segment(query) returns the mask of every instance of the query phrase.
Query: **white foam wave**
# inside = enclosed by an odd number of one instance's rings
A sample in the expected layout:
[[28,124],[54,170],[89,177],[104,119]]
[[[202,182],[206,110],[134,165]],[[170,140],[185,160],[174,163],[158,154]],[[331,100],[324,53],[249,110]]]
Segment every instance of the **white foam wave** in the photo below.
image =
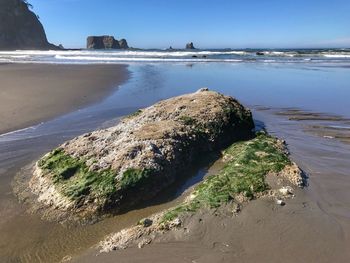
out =
[[350,58],[350,54],[325,54],[322,56],[329,58]]
[[19,58],[23,58],[21,59],[26,58],[28,58],[30,56],[28,55],[13,55],[9,57],[12,58],[17,58],[15,59]]
[[162,62],[160,61],[167,62],[241,62],[244,60],[240,59],[217,59],[195,58],[169,58],[163,57],[159,58],[153,57],[115,57],[87,56],[67,56],[57,55],[54,57],[58,60],[61,60],[66,61],[64,60],[83,61],[98,61],[102,62],[105,61],[128,62],[143,62],[141,61],[149,62],[147,61],[154,62]]
[[264,56],[257,56],[256,51],[228,50],[175,50],[171,51],[167,50],[79,50],[58,50],[45,51],[23,50],[17,51],[0,51],[0,63],[62,63],[73,64],[96,63],[149,62],[240,62],[242,61],[253,62],[274,63],[275,62],[287,63],[292,62],[306,62],[310,61],[315,62],[319,61],[334,62],[343,62],[350,58],[350,52],[338,51],[330,52],[330,51],[306,54],[299,54],[299,51],[276,51],[270,50],[262,51]]
[[150,51],[116,50],[103,51],[97,50],[93,50],[59,51],[41,51],[29,50],[27,51],[0,51],[0,56],[14,56],[23,55],[36,56],[40,56],[71,55],[89,55],[96,56],[94,55],[103,56],[110,56],[127,57],[131,56],[142,57],[180,57],[189,56],[220,55],[245,55],[249,52],[241,51]]
[[0,140],[3,137],[20,133],[30,130],[34,130],[38,127],[44,123],[40,123],[40,124],[24,128],[12,131],[6,133],[0,134]]
[[270,56],[290,57],[296,57],[294,56],[299,55],[295,52],[287,51],[288,52],[278,51],[263,51],[264,54]]

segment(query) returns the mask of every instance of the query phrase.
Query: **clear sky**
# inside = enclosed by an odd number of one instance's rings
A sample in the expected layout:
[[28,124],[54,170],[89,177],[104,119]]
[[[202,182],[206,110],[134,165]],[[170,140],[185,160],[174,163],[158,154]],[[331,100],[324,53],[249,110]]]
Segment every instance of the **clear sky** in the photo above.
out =
[[244,48],[323,47],[350,47],[350,0],[209,0],[43,0],[29,0],[44,26],[49,40],[56,44],[62,43],[66,47],[84,47],[87,35],[101,35],[106,34],[113,35],[117,38],[126,38],[130,46],[142,48],[166,48],[170,46],[182,49],[187,42],[193,41],[197,48]]

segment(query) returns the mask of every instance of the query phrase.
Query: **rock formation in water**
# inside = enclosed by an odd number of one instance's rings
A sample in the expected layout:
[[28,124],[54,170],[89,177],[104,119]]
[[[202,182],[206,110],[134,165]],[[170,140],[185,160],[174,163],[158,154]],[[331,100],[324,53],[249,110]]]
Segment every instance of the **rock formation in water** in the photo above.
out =
[[115,40],[113,36],[89,36],[87,39],[87,48],[90,49],[119,49],[119,42],[116,40]]
[[37,195],[39,201],[47,210],[46,216],[50,218],[64,217],[73,215],[79,218],[105,213],[111,210],[116,212],[153,197],[170,184],[177,180],[191,165],[195,161],[214,150],[218,150],[232,142],[251,135],[252,128],[254,127],[251,112],[245,108],[235,99],[203,88],[198,92],[173,98],[159,102],[152,106],[138,111],[127,117],[116,126],[82,135],[63,144],[53,151],[47,154],[36,163],[30,185],[31,191]]
[[89,36],[87,39],[87,48],[90,49],[127,49],[129,48],[126,40],[125,39],[117,40],[112,36],[110,36],[104,35],[106,36]]
[[126,39],[123,39],[119,40],[119,45],[121,49],[128,49],[129,47],[127,42]]
[[0,0],[0,50],[32,49],[58,49],[58,47],[49,43],[47,40],[44,29],[37,16],[33,12],[29,10],[30,4],[23,0]]
[[186,49],[195,49],[193,42],[191,42],[189,43],[186,44]]

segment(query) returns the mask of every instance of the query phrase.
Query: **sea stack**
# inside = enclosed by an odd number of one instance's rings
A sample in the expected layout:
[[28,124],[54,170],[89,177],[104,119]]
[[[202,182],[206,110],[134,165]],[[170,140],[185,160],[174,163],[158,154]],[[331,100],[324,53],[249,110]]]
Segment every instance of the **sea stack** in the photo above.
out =
[[117,40],[112,36],[105,35],[103,36],[89,36],[87,39],[87,49],[129,49],[127,41],[125,39]]
[[118,212],[151,198],[177,180],[194,162],[210,152],[219,150],[233,142],[251,136],[254,125],[250,111],[244,107],[235,99],[206,89],[202,89],[197,92],[161,101],[147,108],[138,111],[127,117],[120,123],[113,127],[85,134],[68,141],[43,157],[36,163],[30,185],[31,191],[38,196],[38,201],[46,208],[46,217],[61,218],[75,216],[86,218],[94,214],[101,215],[109,211]]
[[186,49],[195,49],[193,42],[191,42],[189,43],[186,44]]
[[28,9],[32,6],[23,0],[0,0],[0,50],[34,49],[40,49],[44,50],[53,49],[59,49],[58,47],[48,42],[46,36],[44,29],[37,16],[31,11]]
[[129,47],[127,42],[126,39],[123,39],[119,40],[119,47],[122,49],[128,49]]

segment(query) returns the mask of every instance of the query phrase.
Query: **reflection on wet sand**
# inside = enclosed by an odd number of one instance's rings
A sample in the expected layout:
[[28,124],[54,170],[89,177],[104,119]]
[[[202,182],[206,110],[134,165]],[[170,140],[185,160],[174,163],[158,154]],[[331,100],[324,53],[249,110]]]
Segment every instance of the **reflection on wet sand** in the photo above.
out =
[[312,134],[318,136],[322,137],[326,139],[335,139],[341,142],[350,144],[350,119],[339,115],[307,111],[299,109],[290,108],[276,109],[257,107],[257,110],[261,111],[265,110],[269,110],[273,111],[275,115],[287,117],[291,121],[298,121],[302,122],[302,127],[304,131]]
[[350,126],[349,128],[345,127],[336,127],[328,126],[316,125],[307,126],[304,130],[313,134],[323,137],[327,139],[336,139],[344,143],[350,144]]
[[290,109],[286,108],[288,109],[282,109],[281,111],[277,112],[276,111],[276,115],[287,116],[289,120],[293,120],[300,121],[306,120],[325,121],[336,121],[349,122],[350,120],[350,119],[342,117],[342,116],[335,115],[323,113],[314,112],[304,111],[300,109]]
[[[350,198],[349,188],[350,186],[349,179],[349,170],[350,144],[344,142],[350,142],[339,138],[327,137],[332,136],[332,132],[344,132],[344,136],[349,137],[349,124],[347,124],[347,119],[337,115],[333,115],[338,121],[323,120],[330,115],[317,113],[323,118],[308,120],[291,120],[287,117],[292,117],[291,109],[274,107],[268,108],[254,107],[255,111],[255,116],[266,123],[267,129],[270,133],[286,140],[293,160],[297,162],[309,176],[309,186],[304,190],[309,199],[317,204],[318,209],[323,211],[322,217],[328,217],[332,222],[332,230],[339,229],[340,235],[336,238],[348,247],[350,240],[350,212],[349,202]],[[319,262],[348,262],[343,259],[338,258],[339,254],[332,252],[334,257],[332,260],[324,258],[318,258]],[[306,112],[309,113],[310,111],[298,109],[298,113]],[[327,249],[334,245],[333,243],[327,243]],[[287,112],[291,116],[280,114],[276,113]],[[319,229],[326,230],[318,224]],[[349,259],[349,253],[345,256]],[[316,225],[315,221],[311,224]],[[293,113],[296,113],[295,108]]]

